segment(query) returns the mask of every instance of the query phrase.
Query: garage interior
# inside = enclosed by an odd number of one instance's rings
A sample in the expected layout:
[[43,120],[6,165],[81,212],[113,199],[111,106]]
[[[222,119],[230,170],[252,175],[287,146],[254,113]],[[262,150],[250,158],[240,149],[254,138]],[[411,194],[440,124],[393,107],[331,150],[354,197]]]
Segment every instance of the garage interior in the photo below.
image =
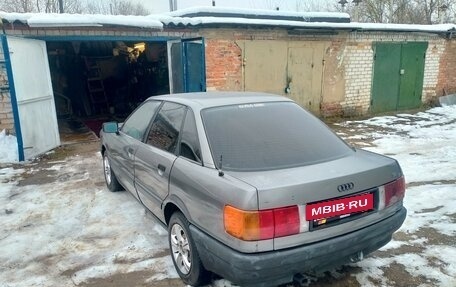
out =
[[151,96],[170,93],[167,48],[167,42],[115,41],[52,41],[46,43],[60,135],[62,144],[96,139],[103,122],[114,120],[121,123],[142,101]]

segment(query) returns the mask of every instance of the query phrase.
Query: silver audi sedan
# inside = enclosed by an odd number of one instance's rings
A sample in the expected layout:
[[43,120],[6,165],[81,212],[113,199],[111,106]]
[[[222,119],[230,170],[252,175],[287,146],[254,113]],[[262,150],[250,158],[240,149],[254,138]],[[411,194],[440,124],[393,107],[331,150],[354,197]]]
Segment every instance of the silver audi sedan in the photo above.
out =
[[364,256],[389,242],[393,234],[403,223],[406,213],[403,203],[405,184],[403,174],[397,161],[391,158],[349,146],[318,119],[288,98],[262,93],[230,92],[214,92],[164,95],[150,98],[142,104],[121,124],[114,122],[104,123],[101,135],[101,148],[106,183],[110,191],[127,190],[167,226],[170,251],[177,272],[186,284],[197,286],[208,282],[211,271],[241,286],[273,286],[289,282],[301,282],[313,273],[346,263],[361,260]]

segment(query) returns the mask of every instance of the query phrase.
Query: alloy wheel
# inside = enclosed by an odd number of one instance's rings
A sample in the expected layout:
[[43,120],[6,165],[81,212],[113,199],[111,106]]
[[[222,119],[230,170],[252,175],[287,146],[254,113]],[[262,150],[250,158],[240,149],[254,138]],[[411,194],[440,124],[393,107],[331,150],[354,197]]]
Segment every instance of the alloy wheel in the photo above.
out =
[[178,224],[174,224],[172,227],[170,236],[171,238],[171,251],[174,258],[176,264],[180,272],[186,275],[189,274],[191,267],[191,254],[189,241],[187,236],[183,228]]
[[107,156],[105,155],[103,160],[104,166],[104,172],[106,181],[109,186],[111,183],[111,169],[109,161]]

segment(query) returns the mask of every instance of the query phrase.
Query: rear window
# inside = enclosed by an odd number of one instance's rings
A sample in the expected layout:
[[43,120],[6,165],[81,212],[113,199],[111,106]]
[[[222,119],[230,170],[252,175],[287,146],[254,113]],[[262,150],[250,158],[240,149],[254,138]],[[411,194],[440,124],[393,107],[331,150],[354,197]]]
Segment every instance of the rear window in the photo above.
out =
[[214,161],[218,168],[220,168],[220,159],[222,155],[222,166],[223,170],[244,171],[255,171],[279,169],[301,166],[327,161],[346,156],[353,151],[322,122],[293,102],[275,102],[273,103],[261,103],[226,106],[206,109],[202,111],[202,117]]

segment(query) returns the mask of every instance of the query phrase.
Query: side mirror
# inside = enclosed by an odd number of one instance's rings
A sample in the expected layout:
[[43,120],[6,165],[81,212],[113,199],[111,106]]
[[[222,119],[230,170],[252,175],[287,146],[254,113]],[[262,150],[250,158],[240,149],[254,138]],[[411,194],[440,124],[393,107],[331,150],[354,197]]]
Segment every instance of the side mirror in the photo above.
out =
[[117,122],[105,122],[107,123],[103,123],[102,128],[103,132],[106,133],[114,133],[118,134],[119,131],[118,124]]

